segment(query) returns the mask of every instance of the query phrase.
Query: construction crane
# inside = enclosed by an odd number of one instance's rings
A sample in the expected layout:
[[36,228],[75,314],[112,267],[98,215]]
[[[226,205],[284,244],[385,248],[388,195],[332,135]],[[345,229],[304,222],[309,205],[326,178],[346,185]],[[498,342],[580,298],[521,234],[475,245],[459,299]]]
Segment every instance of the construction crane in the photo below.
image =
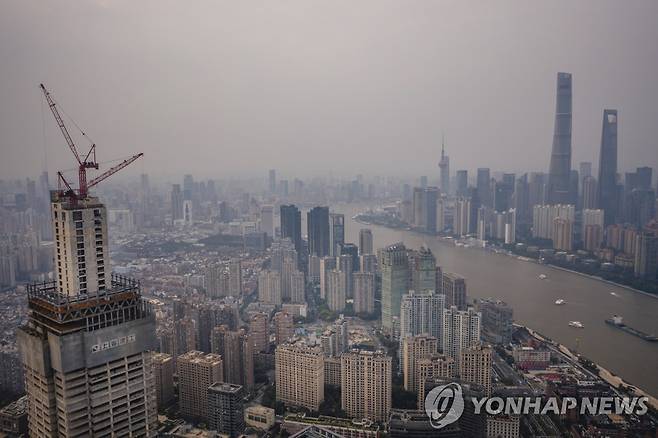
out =
[[[70,135],[58,110],[55,102],[50,93],[43,84],[39,84],[52,113],[70,149],[78,163],[78,171],[79,183],[77,193],[65,178],[62,172],[58,172],[59,181],[65,185],[67,189],[66,194],[73,200],[82,199],[86,197],[89,189],[130,164],[142,156],[143,153],[136,154],[104,172],[87,183],[87,169],[99,169],[99,164],[96,160],[96,145],[92,143],[91,147],[83,159],[79,153]],[[86,135],[81,131],[83,135]]]

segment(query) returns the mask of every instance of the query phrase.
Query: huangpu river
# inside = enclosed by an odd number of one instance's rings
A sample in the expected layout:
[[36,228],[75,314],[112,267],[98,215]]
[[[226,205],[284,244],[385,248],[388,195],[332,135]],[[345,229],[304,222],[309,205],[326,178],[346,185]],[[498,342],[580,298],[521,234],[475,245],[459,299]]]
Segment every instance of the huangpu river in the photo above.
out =
[[[658,335],[658,299],[638,292],[574,273],[477,248],[458,247],[433,237],[414,232],[358,223],[351,218],[369,207],[356,204],[340,204],[331,207],[331,211],[345,214],[345,241],[358,244],[358,235],[361,228],[372,229],[375,249],[397,242],[402,242],[409,248],[417,249],[423,244],[431,249],[444,271],[455,272],[466,277],[468,299],[490,297],[505,301],[513,308],[515,322],[529,327],[574,350],[654,396],[658,396],[658,343],[646,341],[606,324],[604,320],[614,314],[622,315],[627,325],[645,332]],[[585,328],[569,327],[569,321],[581,321]],[[565,299],[566,305],[555,305],[557,299]],[[539,279],[540,274],[547,275],[546,279]]]

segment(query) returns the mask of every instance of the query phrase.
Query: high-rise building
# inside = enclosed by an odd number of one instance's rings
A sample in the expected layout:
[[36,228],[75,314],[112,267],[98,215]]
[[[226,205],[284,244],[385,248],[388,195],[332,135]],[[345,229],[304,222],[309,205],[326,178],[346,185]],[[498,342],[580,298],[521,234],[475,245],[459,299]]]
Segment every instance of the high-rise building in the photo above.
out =
[[177,366],[179,397],[179,407],[181,414],[193,418],[206,420],[208,417],[208,389],[214,382],[223,382],[223,362],[221,356],[214,354],[208,354],[198,351],[191,351],[177,357]]
[[436,292],[437,288],[436,281],[436,260],[430,249],[424,246],[422,246],[419,251],[408,251],[410,276],[410,290],[421,291],[429,290]]
[[305,345],[300,339],[290,343],[282,344],[277,347],[275,353],[276,400],[284,403],[288,406],[297,406],[306,408],[316,412],[324,399],[324,355],[320,347]]
[[172,186],[171,199],[171,207],[172,223],[183,218],[183,194],[181,188],[179,184],[175,184]]
[[290,274],[290,302],[293,303],[302,304],[306,302],[305,293],[305,278],[303,273],[299,271],[295,271]]
[[240,385],[229,383],[214,382],[208,389],[208,421],[209,429],[231,438],[235,438],[241,435],[245,427],[244,410],[243,402],[244,394],[243,387]]
[[326,275],[326,300],[328,308],[335,312],[342,312],[345,308],[347,292],[347,273],[337,269],[329,271]]
[[377,269],[377,256],[374,254],[365,254],[360,256],[360,264],[359,262],[361,272],[366,272],[375,273]]
[[491,185],[490,168],[477,168],[477,174],[476,189],[480,204],[493,209],[493,199]]
[[307,229],[309,252],[310,255],[325,256],[330,255],[330,244],[329,207],[313,207],[307,214]]
[[418,382],[416,381],[417,371],[417,362],[421,359],[430,357],[438,352],[438,342],[437,338],[429,336],[425,334],[405,337],[402,342],[401,356],[403,380],[405,390],[414,392],[418,391]]
[[[115,274],[111,276],[105,207],[96,197],[72,198],[54,190],[51,194],[51,207],[55,241],[55,281],[27,285],[29,315],[27,323],[17,330],[17,340],[25,377],[25,389],[28,399],[28,422],[29,436],[99,436],[107,434],[151,436],[155,435],[157,404],[150,353],[156,347],[155,318],[150,305],[142,300],[139,282]],[[115,415],[117,411],[126,412],[123,416]]]
[[602,135],[599,159],[598,192],[597,192],[598,208],[604,210],[605,221],[605,225],[609,225],[615,223],[617,219],[617,209],[619,204],[617,178],[617,110],[609,109],[605,109],[603,113]]
[[341,246],[345,243],[344,238],[345,236],[344,214],[332,213],[329,216],[329,251],[328,255],[336,257],[341,255]]
[[492,356],[493,352],[492,348],[478,343],[469,347],[462,349],[460,360],[460,379],[464,381],[481,385],[485,390],[487,396],[491,396],[492,384],[491,378],[492,368]]
[[269,193],[271,194],[275,194],[276,192],[276,170],[274,169],[270,169],[268,175],[268,183]]
[[393,331],[393,321],[400,316],[400,308],[402,295],[407,292],[409,283],[409,271],[407,251],[403,243],[397,243],[379,250],[378,259],[380,267],[382,282],[381,291],[382,289],[382,327],[391,334]]
[[353,304],[354,312],[358,314],[364,313],[365,314],[372,314],[374,311],[375,277],[375,276],[372,272],[358,272],[353,274],[353,282],[354,302]]
[[295,205],[280,205],[280,232],[282,238],[289,238],[293,244],[299,258],[302,252],[301,221],[301,213]]
[[575,223],[575,205],[536,205],[533,209],[533,227],[532,234],[534,238],[554,239],[554,232],[555,230],[554,223],[556,219],[564,219],[571,223]]
[[328,284],[327,280],[328,278],[328,273],[332,271],[337,268],[336,257],[323,257],[320,261],[320,296],[323,300],[327,298]]
[[230,383],[241,385],[245,391],[250,392],[254,386],[254,365],[253,361],[254,351],[254,344],[253,335],[248,333],[243,329],[232,331],[225,325],[214,327],[211,338],[212,344],[212,353],[222,356],[223,368],[223,381]]
[[373,237],[372,232],[369,228],[365,228],[360,230],[359,235],[359,255],[369,254],[373,254]]
[[635,276],[655,281],[658,277],[658,235],[654,232],[645,231],[637,234],[635,248],[635,257],[634,270]]
[[292,314],[285,311],[280,311],[275,314],[273,318],[274,329],[275,335],[275,341],[276,345],[279,345],[289,341],[294,335],[294,320]]
[[337,259],[338,269],[345,274],[346,278],[346,286],[345,288],[346,298],[353,298],[352,283],[352,276],[355,268],[358,268],[358,263],[355,267],[354,262],[355,258],[358,262],[358,257],[355,257],[355,252],[356,252],[354,247],[349,247],[345,249],[351,252],[351,254],[347,253],[348,254],[340,255]]
[[468,170],[457,170],[456,175],[456,190],[455,195],[458,197],[466,197],[468,194]]
[[242,296],[242,274],[241,259],[231,259],[228,266],[229,278],[229,295],[238,298]]
[[571,251],[573,247],[573,229],[574,223],[567,219],[555,218],[553,222],[553,248],[557,250],[567,251]]
[[597,205],[597,196],[598,187],[596,179],[592,176],[588,176],[582,179],[582,209],[595,209]]
[[480,341],[481,327],[481,314],[470,307],[466,311],[459,310],[456,306],[452,306],[444,310],[443,322],[442,345],[443,352],[446,356],[451,357],[457,362],[459,362],[462,350],[466,348],[474,345]]
[[455,201],[453,220],[453,234],[457,236],[464,236],[469,234],[471,227],[471,199],[462,198]]
[[271,205],[262,205],[260,211],[260,231],[266,233],[268,237],[272,238],[275,236],[274,229],[274,207]]
[[505,345],[510,343],[512,339],[513,323],[513,309],[506,303],[500,300],[486,299],[481,299],[477,301],[477,310],[482,314],[481,329],[482,338],[488,342],[495,344],[501,344]]
[[456,368],[454,359],[438,353],[437,353],[417,359],[415,366],[415,383],[418,395],[418,409],[424,410],[425,395],[427,392],[425,389],[425,383],[429,380],[439,378],[452,379],[456,374]]
[[420,187],[414,187],[413,192],[412,202],[413,216],[413,224],[415,228],[420,229],[424,229],[426,225],[425,221],[427,216],[425,209],[426,208],[425,195],[426,194],[424,188]]
[[282,305],[281,284],[281,277],[279,273],[271,270],[264,270],[259,273],[258,280],[258,298],[259,302],[267,304]]
[[154,353],[152,358],[153,370],[156,393],[157,405],[159,409],[170,404],[174,397],[174,385],[173,381],[174,367],[174,362],[171,355],[164,353]]
[[424,190],[423,200],[424,204],[423,210],[425,217],[423,221],[424,225],[424,231],[428,233],[433,234],[437,232],[437,203],[439,192],[436,187],[426,187]]
[[465,310],[467,305],[466,282],[465,278],[456,273],[444,272],[442,278],[442,292],[446,298],[446,307],[455,306],[460,310]]
[[450,193],[450,189],[449,185],[450,181],[449,158],[445,153],[445,144],[443,140],[442,142],[441,157],[439,162],[440,174],[440,181],[441,185],[440,188],[443,193],[448,194]]
[[400,329],[400,343],[402,343],[405,337],[423,334],[427,334],[440,340],[442,339],[443,321],[443,311],[445,307],[445,296],[441,294],[435,294],[428,290],[424,291],[416,291],[410,290],[407,294],[403,295],[401,302]]
[[341,355],[341,407],[351,418],[365,418],[375,421],[387,421],[392,403],[392,358],[381,351],[376,352],[361,350],[353,350]]
[[268,314],[261,312],[252,314],[249,323],[249,332],[252,338],[254,347],[254,352],[267,352],[269,349],[269,325]]
[[194,211],[193,200],[189,199],[183,199],[183,214],[182,221],[185,226],[189,227],[193,225],[194,219]]
[[547,190],[547,200],[548,204],[569,204],[574,202],[570,197],[571,159],[572,113],[572,74],[560,72],[557,76],[557,86],[556,109],[553,141],[549,171]]

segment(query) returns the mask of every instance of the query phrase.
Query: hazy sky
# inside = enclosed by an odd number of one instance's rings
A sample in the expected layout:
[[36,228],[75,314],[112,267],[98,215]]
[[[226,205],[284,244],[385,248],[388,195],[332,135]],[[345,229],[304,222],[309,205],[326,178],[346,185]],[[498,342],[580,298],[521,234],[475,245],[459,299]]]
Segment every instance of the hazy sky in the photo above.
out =
[[452,171],[480,167],[511,171],[548,169],[554,115],[556,72],[566,71],[574,74],[573,167],[583,160],[597,163],[603,108],[618,108],[620,124],[619,161],[621,171],[643,164],[658,168],[658,1],[379,1],[168,1],[0,0],[0,179],[39,174],[47,148],[48,170],[73,168],[73,160],[37,87],[43,81],[63,107],[98,144],[100,162],[144,151],[146,156],[131,172],[196,174],[211,177],[265,174],[270,166],[291,177],[315,174],[436,174],[442,131],[446,136]]

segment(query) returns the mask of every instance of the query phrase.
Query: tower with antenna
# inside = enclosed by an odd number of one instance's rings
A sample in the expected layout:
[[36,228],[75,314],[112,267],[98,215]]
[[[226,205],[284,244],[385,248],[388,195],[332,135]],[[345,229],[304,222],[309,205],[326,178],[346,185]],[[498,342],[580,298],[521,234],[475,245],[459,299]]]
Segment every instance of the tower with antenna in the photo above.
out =
[[441,191],[445,194],[449,193],[450,174],[449,167],[449,158],[445,152],[445,137],[446,136],[442,135],[442,143],[441,156],[439,164],[440,174],[440,185]]

